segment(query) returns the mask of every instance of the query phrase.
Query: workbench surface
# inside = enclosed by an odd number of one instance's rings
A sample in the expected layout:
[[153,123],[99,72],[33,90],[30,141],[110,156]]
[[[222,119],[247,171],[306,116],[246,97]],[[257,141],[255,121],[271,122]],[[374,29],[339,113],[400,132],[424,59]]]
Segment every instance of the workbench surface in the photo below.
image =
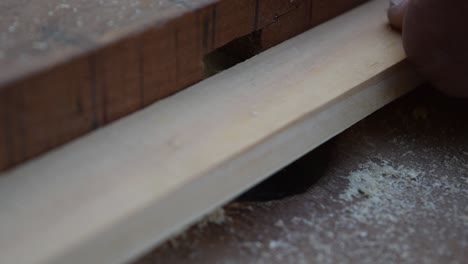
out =
[[[321,147],[306,156],[242,197],[215,212],[177,237],[162,245],[139,260],[134,264],[155,263],[381,263],[463,263],[468,257],[468,147],[467,100],[448,98],[427,87],[422,87],[357,124]],[[304,188],[308,191],[286,197],[285,192],[298,191]]]

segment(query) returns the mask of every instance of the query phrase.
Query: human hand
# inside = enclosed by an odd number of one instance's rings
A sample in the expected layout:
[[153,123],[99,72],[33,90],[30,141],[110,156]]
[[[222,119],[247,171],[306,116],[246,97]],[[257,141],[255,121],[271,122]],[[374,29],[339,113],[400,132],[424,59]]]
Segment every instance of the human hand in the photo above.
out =
[[468,97],[468,1],[464,0],[392,0],[388,11],[388,15],[391,25],[395,28],[402,31],[404,48],[409,59],[420,73],[437,88],[449,95],[464,97]]

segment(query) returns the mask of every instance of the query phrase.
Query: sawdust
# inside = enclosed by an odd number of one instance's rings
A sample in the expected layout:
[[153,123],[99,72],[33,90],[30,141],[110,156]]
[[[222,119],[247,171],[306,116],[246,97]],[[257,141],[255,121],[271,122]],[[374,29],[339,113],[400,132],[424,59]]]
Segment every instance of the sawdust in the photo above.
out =
[[[319,263],[334,263],[344,261],[333,254],[338,248],[352,248],[352,244],[358,242],[362,244],[361,248],[371,248],[380,252],[381,263],[391,263],[403,261],[417,262],[414,247],[410,240],[416,233],[430,236],[431,240],[442,241],[455,234],[445,234],[443,230],[433,230],[429,227],[425,229],[415,223],[398,226],[398,222],[407,222],[411,223],[413,218],[427,218],[429,223],[434,222],[430,218],[437,218],[440,211],[447,211],[442,217],[446,217],[447,224],[468,225],[466,208],[448,209],[443,198],[450,196],[467,197],[466,188],[461,187],[459,182],[444,176],[438,178],[428,177],[427,173],[419,169],[395,164],[387,160],[369,161],[360,165],[358,169],[343,177],[350,182],[347,187],[340,193],[335,201],[342,204],[341,210],[327,214],[311,212],[309,217],[295,216],[290,219],[277,220],[275,226],[282,230],[274,240],[250,242],[242,248],[250,245],[249,253],[262,248],[261,258],[256,263],[268,263],[282,261],[297,263],[308,263],[313,260]],[[367,252],[358,248],[353,251],[348,252],[348,262],[359,259]],[[440,245],[434,253],[442,256],[452,254],[447,245]],[[302,249],[307,247],[316,254],[312,256],[306,256]],[[331,226],[342,226],[343,232],[333,232]],[[361,263],[372,263],[369,258],[361,259]],[[371,234],[366,230],[380,230]],[[297,232],[306,228],[308,232]]]
[[[334,263],[338,260],[333,255],[337,245],[341,247],[351,247],[350,243],[358,241],[367,247],[377,250],[382,250],[381,257],[382,262],[415,261],[414,246],[410,240],[415,234],[426,235],[433,241],[443,241],[449,237],[458,235],[448,233],[443,230],[433,230],[430,224],[432,219],[440,217],[446,218],[447,225],[468,225],[467,218],[467,208],[459,208],[446,204],[447,197],[458,197],[462,199],[467,197],[466,186],[461,186],[461,181],[455,181],[447,176],[433,177],[428,177],[427,173],[419,169],[393,164],[389,161],[381,160],[377,162],[371,161],[358,165],[359,169],[344,177],[349,181],[348,187],[339,194],[337,202],[343,203],[341,211],[328,215],[319,214],[312,212],[309,217],[295,216],[283,228],[287,234],[283,234],[284,243],[292,247],[289,252],[296,251],[304,247],[302,242],[306,236],[310,247],[317,254],[311,258],[320,263]],[[416,218],[424,218],[428,220],[425,228],[414,223],[397,227],[400,222],[410,222]],[[451,252],[446,243],[439,246],[434,254],[441,256],[449,256]],[[273,259],[284,259],[288,255],[285,250],[281,252],[270,252]],[[331,221],[335,226],[342,226],[347,232],[335,233],[333,228],[328,228]],[[296,227],[304,228],[306,225],[310,231],[307,236],[305,233],[291,232]],[[359,255],[364,255],[365,252],[354,251],[349,253],[349,257],[358,259]],[[305,258],[299,254],[293,259],[298,263],[310,258]],[[450,166],[449,161],[454,161],[458,157],[446,157],[444,164]],[[368,226],[366,230],[380,230],[372,235],[363,230],[362,226]],[[263,262],[267,263],[272,258],[268,258]],[[441,217],[439,212],[445,212]]]
[[[222,254],[226,257],[216,263],[236,263],[238,253],[245,258],[247,263],[355,263],[375,263],[376,258],[368,257],[371,254],[378,257],[380,263],[394,263],[399,262],[418,263],[423,262],[434,263],[434,259],[449,259],[454,254],[453,247],[456,240],[459,244],[454,248],[467,248],[468,238],[460,239],[461,234],[453,231],[468,226],[468,207],[458,207],[447,202],[456,199],[467,199],[467,178],[453,178],[440,174],[442,167],[447,166],[455,170],[455,162],[462,162],[459,157],[447,156],[441,161],[442,166],[422,168],[410,162],[400,165],[385,159],[374,159],[358,165],[356,170],[338,176],[334,178],[348,183],[338,189],[333,181],[320,183],[317,188],[335,188],[332,195],[320,193],[316,188],[307,194],[311,203],[299,202],[301,207],[279,219],[259,219],[263,215],[271,215],[270,211],[288,207],[287,203],[294,203],[294,197],[284,200],[250,204],[234,203],[209,215],[169,243],[174,249],[184,252],[190,252],[186,260],[195,263],[203,260],[199,245],[221,245],[220,249],[229,251]],[[420,241],[421,237],[426,237],[430,244],[439,246],[421,253],[421,246],[412,241]],[[220,227],[217,232],[231,238],[226,241],[207,235],[216,226]],[[323,200],[323,195],[327,195],[329,200],[334,206],[313,202]],[[437,228],[435,223],[442,220],[447,224],[447,228]],[[264,230],[255,236],[250,233],[249,229]],[[236,221],[243,223],[247,222],[249,226],[235,225]],[[249,218],[253,216],[257,216],[254,221]],[[453,241],[450,243],[441,243],[441,241]]]
[[217,209],[206,216],[201,220],[197,223],[197,227],[200,228],[204,228],[209,225],[212,224],[221,225],[225,223],[225,222],[229,220],[223,208],[219,208]]
[[387,161],[382,161],[381,164],[370,162],[360,165],[360,169],[351,173],[349,177],[349,185],[345,192],[339,195],[340,199],[347,201],[352,201],[357,200],[359,201],[346,209],[357,221],[366,222],[372,220],[380,222],[385,221],[397,222],[400,215],[411,213],[416,207],[416,199],[400,199],[404,192],[416,191],[420,195],[427,195],[427,190],[421,190],[424,185],[421,179],[425,174],[420,171],[402,166],[395,168]]

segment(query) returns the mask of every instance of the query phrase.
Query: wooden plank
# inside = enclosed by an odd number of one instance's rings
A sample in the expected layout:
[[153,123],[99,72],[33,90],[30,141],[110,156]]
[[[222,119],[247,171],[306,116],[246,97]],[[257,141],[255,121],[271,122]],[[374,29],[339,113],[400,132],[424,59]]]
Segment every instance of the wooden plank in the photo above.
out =
[[[13,148],[15,157],[11,159],[4,155],[0,155],[0,171],[44,152],[137,110],[167,96],[171,95],[204,78],[203,61],[204,55],[238,38],[258,30],[263,32],[263,49],[269,48],[303,31],[312,25],[307,23],[311,12],[310,7],[314,0],[256,0],[108,1],[78,0],[68,3],[58,0],[38,0],[33,2],[22,0],[4,0],[0,5],[0,90],[12,90],[0,95],[19,94],[28,101],[36,100],[34,94],[22,93],[23,89],[47,96],[44,103],[51,106],[71,101],[88,101],[93,103],[94,122],[90,129],[83,129],[82,119],[77,120],[70,111],[52,113],[50,109],[60,112],[60,108],[45,107],[41,104],[28,104],[29,110],[17,112],[16,106],[9,104],[0,105],[9,120],[20,118],[32,121],[21,123],[21,134],[14,131],[17,145],[28,142],[26,149]],[[93,92],[84,100],[80,94],[67,90],[69,86],[82,85],[78,89],[89,90],[89,83],[82,81],[82,71],[69,71],[64,79],[62,72],[81,63],[87,65]],[[343,5],[350,9],[357,0],[342,0],[323,6],[331,10],[343,10]],[[9,132],[4,126],[0,133],[0,137],[5,138]],[[55,124],[65,124],[62,120],[67,120],[65,130]],[[5,145],[0,144],[1,152],[8,152]],[[48,84],[35,81],[39,79],[48,80]],[[62,113],[69,113],[73,116],[64,117]],[[35,132],[39,122],[41,131]],[[34,137],[41,133],[40,140]],[[56,136],[64,133],[68,136]]]
[[4,263],[117,263],[129,260],[158,243],[205,213],[222,204],[389,102],[397,98],[419,84],[419,80],[406,64],[400,37],[385,26],[386,20],[384,13],[387,0],[376,0],[322,25],[245,62],[158,103],[42,157],[3,174],[0,178],[0,254]]
[[[158,247],[133,264],[169,263],[173,264],[200,263],[266,263],[271,264],[300,263],[381,263],[385,259],[393,263],[423,263],[427,264],[454,263],[464,263],[467,258],[465,241],[468,236],[464,216],[468,198],[468,183],[465,178],[468,153],[464,155],[468,145],[468,123],[466,122],[468,99],[463,100],[443,96],[428,85],[424,85],[403,98],[378,111],[295,162],[252,190],[248,194],[224,207],[202,225],[196,224],[182,234]],[[413,115],[416,109],[430,115],[424,116]],[[444,249],[444,254],[439,253],[433,248]],[[364,193],[357,193],[359,184]],[[408,232],[410,227],[415,228],[416,232]],[[274,202],[264,202],[272,198]],[[417,179],[409,175],[417,175]]]

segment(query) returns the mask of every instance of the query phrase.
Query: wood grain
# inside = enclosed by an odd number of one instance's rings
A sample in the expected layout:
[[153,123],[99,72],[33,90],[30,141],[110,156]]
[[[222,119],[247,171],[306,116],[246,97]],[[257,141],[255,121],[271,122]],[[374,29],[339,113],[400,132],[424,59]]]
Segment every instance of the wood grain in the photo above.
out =
[[[317,23],[310,23],[312,14],[332,13],[335,15],[361,2],[354,0],[345,0],[314,6],[314,0],[241,0],[149,1],[108,1],[78,0],[68,3],[58,0],[39,0],[34,2],[22,0],[5,0],[0,5],[0,84],[1,96],[7,103],[0,105],[1,111],[9,121],[9,126],[0,126],[0,138],[13,137],[13,143],[0,144],[0,171],[5,169],[69,141],[92,130],[105,125],[202,80],[204,76],[203,56],[240,37],[257,31],[262,36],[260,44],[264,50],[304,31]],[[84,106],[82,116],[77,118],[76,102],[82,102]],[[28,104],[24,110],[22,103]],[[14,145],[7,150],[9,144]]]
[[226,202],[379,108],[404,94],[421,82],[406,63],[400,37],[385,26],[386,19],[382,11],[387,4],[387,0],[376,0],[275,47],[249,60],[78,140],[57,150],[3,174],[0,178],[0,255],[5,263],[120,263],[135,257],[216,207]]
[[[266,49],[275,46],[283,41],[303,32],[312,26],[315,26],[310,24],[311,8],[312,1],[308,0],[296,1],[271,0],[267,1],[261,2],[259,9],[260,9],[260,17],[263,18],[260,23],[262,27],[261,45],[263,49]],[[281,6],[280,12],[271,7],[276,5]]]
[[0,108],[7,116],[3,119],[6,120],[5,129],[2,133],[2,138],[7,137],[9,146],[8,155],[0,157],[14,163],[18,163],[26,158],[42,153],[45,149],[49,149],[89,131],[96,126],[94,111],[92,79],[89,63],[87,59],[81,59],[62,67],[56,68],[46,74],[35,77],[30,80],[17,84],[14,89],[6,89],[2,91],[2,98],[4,102]]
[[[468,100],[445,97],[429,86],[425,85],[408,95],[389,105],[356,124],[317,149],[309,153],[248,192],[242,199],[231,202],[215,214],[195,224],[188,230],[153,250],[134,264],[169,263],[173,264],[244,263],[264,263],[273,264],[296,263],[415,263],[437,264],[444,263],[464,263],[468,257],[465,243],[468,232],[463,215],[468,201],[466,167],[468,155],[461,154],[468,149],[468,125],[466,121]],[[363,194],[357,193],[352,202],[343,201],[343,195],[352,188],[353,178],[359,172],[362,189],[371,184],[374,188]],[[408,169],[419,173],[417,184],[408,177]],[[428,115],[423,117],[415,115],[415,111],[422,111]],[[383,172],[387,173],[384,181],[380,178]],[[455,189],[447,186],[460,186]]]

